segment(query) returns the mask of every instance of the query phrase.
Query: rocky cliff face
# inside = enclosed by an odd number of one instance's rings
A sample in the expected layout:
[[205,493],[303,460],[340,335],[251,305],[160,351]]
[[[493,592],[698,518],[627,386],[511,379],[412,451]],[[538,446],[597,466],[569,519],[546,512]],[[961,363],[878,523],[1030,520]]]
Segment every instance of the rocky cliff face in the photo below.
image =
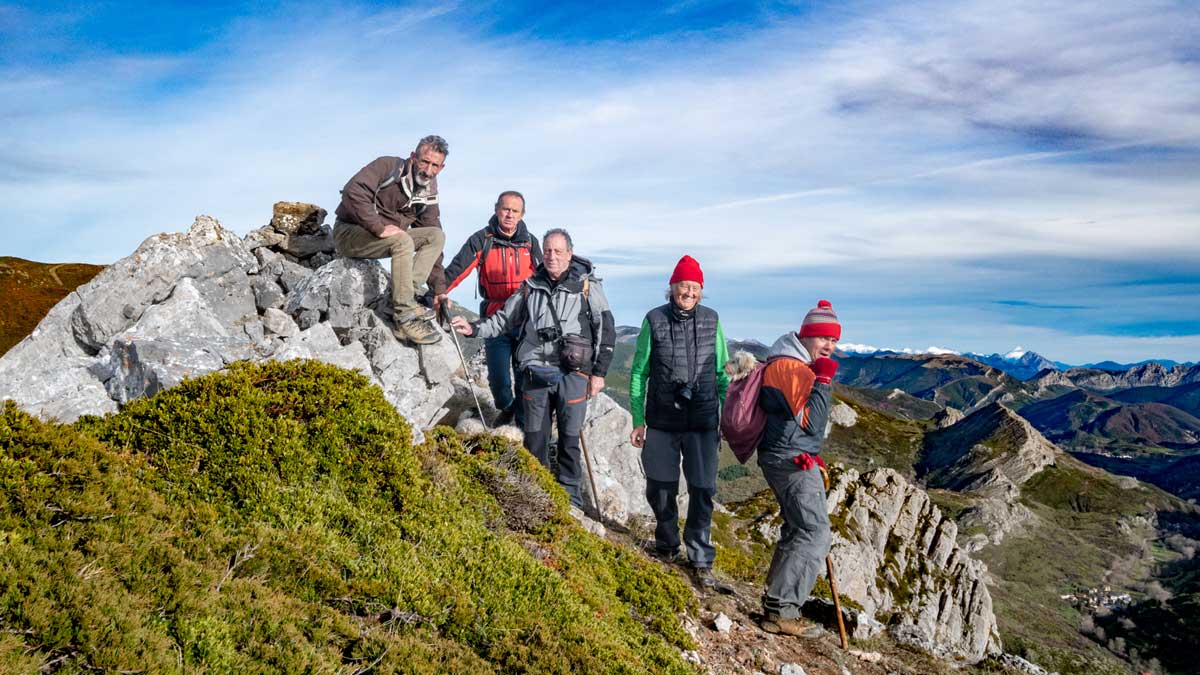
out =
[[[987,570],[983,563],[971,558],[956,542],[958,528],[954,521],[944,517],[925,492],[892,469],[878,469],[863,474],[854,469],[835,470],[827,500],[833,526],[833,542],[830,554],[836,573],[840,594],[860,604],[865,614],[881,621],[896,639],[953,660],[974,663],[1001,648],[991,597],[986,585]],[[757,517],[759,535],[771,542],[777,538],[780,522],[777,509]]]
[[945,519],[926,493],[889,468],[861,474],[851,469],[837,476],[828,496],[830,505],[838,505],[840,518],[831,553],[843,592],[861,603],[867,611],[891,616],[890,630],[898,639],[913,638],[927,644],[926,648],[957,659],[974,662],[1001,648],[983,563],[968,557],[956,542],[957,527],[953,521]]

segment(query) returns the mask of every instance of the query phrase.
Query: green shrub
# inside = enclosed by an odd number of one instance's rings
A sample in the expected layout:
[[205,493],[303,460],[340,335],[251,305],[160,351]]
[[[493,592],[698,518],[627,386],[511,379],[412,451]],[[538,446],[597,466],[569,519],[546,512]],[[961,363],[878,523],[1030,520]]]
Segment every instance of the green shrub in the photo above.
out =
[[315,362],[235,366],[129,405],[115,416],[83,419],[73,427],[42,423],[6,404],[0,423],[0,623],[0,672],[120,670],[154,672],[349,672],[370,666],[373,673],[508,672],[693,673],[678,652],[693,645],[679,623],[692,597],[684,583],[637,556],[586,533],[567,514],[567,497],[529,454],[489,437],[468,448],[450,429],[437,429],[415,448],[406,421],[359,375]]

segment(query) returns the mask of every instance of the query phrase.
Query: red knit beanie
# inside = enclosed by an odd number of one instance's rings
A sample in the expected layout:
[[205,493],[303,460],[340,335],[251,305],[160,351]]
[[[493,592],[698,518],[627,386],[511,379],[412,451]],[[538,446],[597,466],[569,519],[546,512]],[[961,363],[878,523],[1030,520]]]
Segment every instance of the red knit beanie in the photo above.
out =
[[698,262],[688,255],[684,255],[678,262],[669,281],[670,285],[683,281],[690,281],[698,283],[702,288],[704,284],[703,273]]
[[841,328],[838,318],[829,301],[823,299],[818,302],[817,307],[809,311],[805,316],[798,337],[831,337],[841,339]]

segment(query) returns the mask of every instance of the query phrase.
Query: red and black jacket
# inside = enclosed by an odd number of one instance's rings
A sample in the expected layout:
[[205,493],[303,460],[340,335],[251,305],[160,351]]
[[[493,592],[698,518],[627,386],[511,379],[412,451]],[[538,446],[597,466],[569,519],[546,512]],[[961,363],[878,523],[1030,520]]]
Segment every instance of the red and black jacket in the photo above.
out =
[[523,220],[518,223],[515,232],[509,237],[501,232],[494,215],[486,227],[474,233],[466,242],[445,269],[445,276],[448,294],[468,277],[478,267],[478,290],[483,299],[480,312],[482,316],[489,316],[502,306],[511,294],[517,290],[542,262],[542,253],[537,239],[531,236]]

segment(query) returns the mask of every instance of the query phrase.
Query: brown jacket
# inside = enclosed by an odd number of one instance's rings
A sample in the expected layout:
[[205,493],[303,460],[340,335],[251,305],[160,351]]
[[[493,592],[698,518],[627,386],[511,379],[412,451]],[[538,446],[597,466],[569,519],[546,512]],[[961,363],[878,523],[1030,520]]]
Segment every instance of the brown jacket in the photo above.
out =
[[[411,227],[441,227],[436,177],[428,187],[422,188],[414,183],[407,159],[391,156],[383,156],[374,160],[358,171],[347,183],[342,191],[342,200],[335,212],[337,220],[358,225],[378,236],[387,224],[394,225],[406,231]],[[434,293],[444,293],[445,281],[441,255],[426,282]],[[378,191],[378,186],[388,178],[399,163],[402,167],[400,178]]]

